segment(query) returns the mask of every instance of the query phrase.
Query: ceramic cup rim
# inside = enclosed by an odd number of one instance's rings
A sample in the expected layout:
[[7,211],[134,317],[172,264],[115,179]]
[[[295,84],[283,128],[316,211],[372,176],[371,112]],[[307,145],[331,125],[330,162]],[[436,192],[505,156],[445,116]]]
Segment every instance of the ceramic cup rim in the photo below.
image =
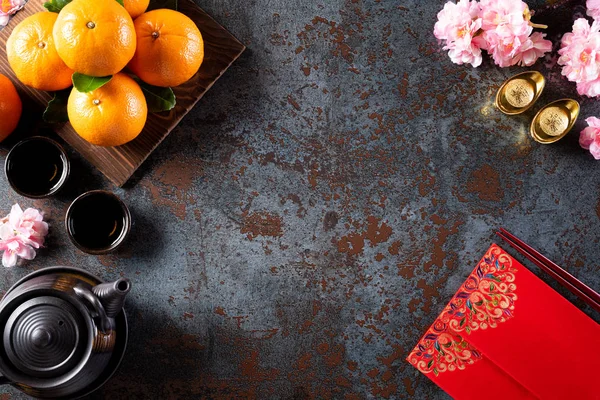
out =
[[[45,198],[55,194],[63,188],[70,174],[70,161],[65,150],[59,143],[54,140],[44,136],[34,136],[27,138],[20,141],[12,147],[7,156],[5,161],[4,168],[5,175],[8,182],[12,189],[20,195],[30,198],[36,199]],[[36,195],[24,192],[15,185],[8,168],[10,160],[14,158],[15,150],[24,145],[33,141],[43,141],[55,147],[59,151],[63,169],[59,182],[49,191],[45,193]]]
[[[112,192],[107,190],[91,190],[80,195],[72,201],[67,210],[65,217],[65,228],[70,239],[73,244],[82,251],[89,254],[98,255],[109,253],[119,248],[129,234],[131,229],[132,219],[130,211],[126,204],[122,200],[122,199]],[[124,213],[124,222],[123,227],[119,236],[116,240],[107,247],[99,248],[92,248],[83,245],[76,240],[74,236],[69,223],[72,219],[72,215],[74,206],[83,199],[97,194],[107,195],[117,201]]]

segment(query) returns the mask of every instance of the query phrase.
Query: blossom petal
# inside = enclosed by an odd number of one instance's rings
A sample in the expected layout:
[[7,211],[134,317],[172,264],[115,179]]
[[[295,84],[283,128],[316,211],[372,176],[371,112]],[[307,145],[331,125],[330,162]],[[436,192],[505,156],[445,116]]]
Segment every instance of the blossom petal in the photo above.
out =
[[31,208],[27,208],[23,213],[23,219],[25,220],[38,221],[42,221],[43,217],[43,214],[36,209]]
[[18,250],[16,254],[20,257],[27,260],[31,260],[35,258],[36,253],[34,249],[30,246],[26,245],[21,245]]
[[21,208],[18,204],[14,204],[11,209],[9,216],[8,214],[9,220],[9,225],[10,223],[13,227],[17,227],[19,225],[23,212]]
[[594,141],[595,135],[595,129],[590,127],[587,127],[580,132],[579,143],[581,147],[587,150]]
[[600,0],[587,0],[586,3],[586,7],[587,9],[586,14],[596,20],[598,20],[600,16]]
[[593,117],[589,117],[585,120],[587,124],[591,127],[598,128],[600,128],[600,119],[592,116]]
[[15,235],[13,235],[13,229],[8,225],[10,224],[4,224],[0,225],[0,240],[7,240],[11,237]]
[[35,238],[31,236],[27,237],[18,236],[18,239],[17,239],[21,245],[25,245],[30,246],[37,248],[41,247],[40,246],[39,241],[35,240]]
[[599,144],[595,141],[592,143],[591,143],[589,148],[590,152],[592,155],[596,160],[600,160],[600,144]]
[[48,232],[49,227],[47,223],[43,221],[37,221],[33,223],[33,229],[36,233],[40,235],[45,236]]
[[13,252],[7,250],[3,252],[2,262],[3,266],[9,268],[9,267],[13,267],[16,265],[17,261],[17,254]]

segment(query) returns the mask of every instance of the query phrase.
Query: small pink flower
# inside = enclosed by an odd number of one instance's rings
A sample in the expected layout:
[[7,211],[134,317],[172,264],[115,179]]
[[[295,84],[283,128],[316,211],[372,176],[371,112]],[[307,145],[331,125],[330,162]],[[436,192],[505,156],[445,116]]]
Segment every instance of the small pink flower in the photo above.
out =
[[[33,259],[36,253],[32,246],[25,244],[21,237],[17,235],[12,235],[0,241],[0,250],[4,251],[2,259],[2,264],[6,267],[11,267],[15,266],[19,257],[29,260]],[[4,236],[6,234],[4,226],[0,228],[0,235]]]
[[46,236],[48,232],[48,224],[43,221],[43,214],[37,210],[32,208],[28,208],[21,214],[19,219],[18,230],[23,233],[24,236],[29,234],[29,239],[33,242],[31,246],[38,248],[43,245]]
[[44,243],[45,237],[48,232],[48,224],[43,221],[43,214],[37,210],[29,208],[23,212],[19,204],[14,204],[8,216],[0,220],[0,251],[4,251],[2,262],[5,267],[11,267],[15,265],[19,257],[29,260],[33,259],[36,254],[35,250],[41,247]]
[[590,117],[585,120],[588,124],[588,127],[582,130],[580,134],[579,142],[581,147],[590,151],[590,152],[596,160],[600,160],[600,119],[594,117]]
[[530,20],[531,14],[527,4],[521,0],[482,0],[478,3],[470,0],[459,0],[457,4],[448,1],[438,15],[438,20],[435,25],[434,30],[435,37],[446,42],[444,48],[448,53],[452,61],[458,64],[468,63],[476,67],[482,63],[481,50],[487,50],[493,58],[496,64],[502,67],[506,67],[514,65],[530,66],[540,57],[552,49],[552,43],[544,38],[542,33],[532,33],[535,26],[543,28],[546,26],[533,24]]
[[437,39],[451,41],[467,33],[463,29],[468,26],[473,22],[479,20],[480,7],[476,1],[464,0],[460,0],[456,4],[449,1],[445,4],[443,9],[437,14],[438,20],[434,27],[434,34]]
[[561,72],[569,80],[577,83],[579,93],[593,97],[598,95],[597,80],[600,76],[600,26],[596,21],[590,26],[587,20],[583,18],[579,18],[574,22],[573,31],[565,34],[561,41],[561,48],[558,52],[560,56],[557,62],[564,67]]
[[587,9],[586,14],[596,20],[600,19],[600,0],[587,0],[586,3],[586,7]]
[[454,44],[450,44],[444,47],[445,50],[449,50],[448,54],[452,62],[459,64],[470,64],[474,67],[478,67],[482,62],[482,57],[481,50],[482,46],[485,42],[481,39],[474,38],[468,45],[458,46]]
[[0,2],[0,27],[7,25],[11,15],[15,13],[23,7],[25,3],[25,0],[9,0],[7,1]]
[[505,67],[514,65],[527,66],[534,64],[537,59],[552,49],[552,43],[544,38],[545,34],[533,33],[533,27],[530,21],[530,12],[527,5],[522,0],[481,0],[483,37],[487,44],[487,49],[498,66]]
[[489,46],[488,51],[492,56],[496,64],[502,67],[506,67],[514,65],[527,66],[533,65],[537,59],[552,49],[552,43],[548,40],[544,39],[545,34],[536,32],[529,36],[501,36],[492,31],[486,32],[485,37]]
[[534,32],[529,37],[524,40],[514,58],[515,64],[522,66],[530,66],[534,64],[537,59],[541,57],[546,53],[552,50],[552,42],[548,40],[544,39],[545,34],[538,32]]
[[527,4],[520,0],[482,0],[480,4],[482,12],[482,27],[485,31],[492,30],[497,31],[497,34],[503,37],[512,36],[527,36],[531,33],[532,29],[529,23],[529,10]]
[[488,46],[488,51],[494,60],[495,63],[501,67],[506,67],[514,65],[518,62],[516,58],[520,53],[520,49],[528,39],[527,35],[520,36],[516,36],[509,34],[506,35],[500,34],[495,30],[490,30],[483,33]]
[[482,22],[479,16],[480,10],[478,3],[476,1],[464,0],[459,0],[458,3],[447,2],[444,7],[438,14],[438,20],[434,27],[434,36],[439,39],[446,41],[444,50],[449,50],[449,55],[452,61],[458,64],[468,63],[476,67],[482,63],[481,48],[486,45],[480,36],[481,26]]
[[581,82],[577,83],[577,90],[580,95],[584,95],[590,97],[596,97],[600,96],[600,77],[592,81]]

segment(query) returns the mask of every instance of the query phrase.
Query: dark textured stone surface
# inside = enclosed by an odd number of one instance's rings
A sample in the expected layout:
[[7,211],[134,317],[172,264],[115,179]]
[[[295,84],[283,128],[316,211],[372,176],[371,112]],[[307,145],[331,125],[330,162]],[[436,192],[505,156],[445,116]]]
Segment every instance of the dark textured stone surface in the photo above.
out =
[[[74,173],[65,192],[53,199],[34,201],[17,196],[0,176],[0,211],[7,213],[14,202],[44,209],[52,226],[47,246],[34,261],[15,268],[0,270],[1,291],[31,270],[52,265],[70,265],[84,268],[108,280],[127,275],[134,286],[126,306],[131,321],[131,340],[125,361],[116,376],[94,398],[425,398],[448,397],[403,360],[491,243],[494,229],[502,225],[538,248],[596,290],[600,290],[600,270],[597,261],[600,232],[599,164],[576,143],[585,117],[600,114],[598,101],[577,97],[574,86],[562,80],[553,56],[534,65],[548,77],[547,91],[529,113],[507,118],[493,107],[493,98],[502,81],[523,68],[499,69],[487,60],[477,69],[452,64],[431,34],[435,18],[444,1],[350,0],[315,1],[203,0],[198,3],[248,46],[248,50],[148,160],[125,189],[116,189],[72,151]],[[69,243],[62,221],[70,201],[83,191],[95,188],[111,188],[130,205],[135,222],[130,239],[116,255],[86,256]],[[544,103],[570,95],[582,102],[582,117],[571,134],[556,145],[540,146],[527,137],[529,120]],[[536,274],[598,321],[597,315],[535,268]],[[24,398],[16,390],[0,388],[0,400]],[[10,145],[25,134],[24,129],[0,146],[2,161]]]

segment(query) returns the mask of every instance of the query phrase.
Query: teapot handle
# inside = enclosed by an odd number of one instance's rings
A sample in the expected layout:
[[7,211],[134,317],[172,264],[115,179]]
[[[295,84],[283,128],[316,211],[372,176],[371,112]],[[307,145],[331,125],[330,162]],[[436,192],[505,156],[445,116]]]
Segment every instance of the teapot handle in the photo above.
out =
[[99,299],[94,295],[92,291],[84,287],[79,286],[75,286],[73,289],[76,295],[86,300],[91,306],[95,314],[96,315],[92,314],[93,317],[98,317],[100,321],[99,328],[103,333],[108,334],[112,329],[112,325],[110,320],[107,316],[104,308]]

